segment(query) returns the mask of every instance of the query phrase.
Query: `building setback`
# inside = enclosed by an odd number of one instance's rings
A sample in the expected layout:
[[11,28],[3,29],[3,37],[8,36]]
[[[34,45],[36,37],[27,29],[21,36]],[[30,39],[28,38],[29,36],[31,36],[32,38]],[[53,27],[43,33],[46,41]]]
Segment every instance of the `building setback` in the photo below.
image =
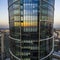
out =
[[51,55],[54,50],[53,34],[53,30],[54,14],[54,4],[55,0],[8,0],[8,4],[9,8],[8,6],[9,14],[9,22],[10,30],[10,34],[9,39],[10,37],[10,46],[9,53],[10,51],[11,60],[52,60],[51,57]]

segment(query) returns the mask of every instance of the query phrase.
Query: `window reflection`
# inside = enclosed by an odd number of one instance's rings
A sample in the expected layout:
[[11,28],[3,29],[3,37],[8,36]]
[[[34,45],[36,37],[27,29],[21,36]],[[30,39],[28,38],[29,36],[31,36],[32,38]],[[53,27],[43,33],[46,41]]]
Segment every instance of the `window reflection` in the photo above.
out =
[[37,25],[38,20],[38,16],[37,18],[38,12],[38,0],[30,0],[26,1],[28,0],[24,0],[24,20],[23,24],[24,28],[24,32],[32,32],[36,31],[37,33],[37,29],[38,23]]
[[37,22],[31,22],[33,23],[27,22],[14,22],[14,26],[20,26],[25,27],[36,26],[37,24]]
[[41,39],[45,39],[50,37],[54,34],[52,32],[53,30],[53,24],[52,26],[53,23],[46,21],[41,21],[40,26],[40,30],[41,28],[40,33],[40,37]]

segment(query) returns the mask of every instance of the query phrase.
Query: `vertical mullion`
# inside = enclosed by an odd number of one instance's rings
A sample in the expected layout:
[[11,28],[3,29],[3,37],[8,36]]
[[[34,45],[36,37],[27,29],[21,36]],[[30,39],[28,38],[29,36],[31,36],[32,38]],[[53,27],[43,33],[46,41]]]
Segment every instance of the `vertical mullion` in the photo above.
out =
[[38,47],[39,45],[38,50],[38,60],[40,60],[40,25],[41,13],[41,0],[39,0],[38,6],[39,8],[38,12],[38,16],[39,20],[38,18],[39,22],[39,36]]
[[[22,28],[21,23],[21,16],[22,18],[21,13],[21,7],[20,9],[20,54],[21,60],[22,60],[22,54],[21,56],[22,50],[22,44],[21,46],[22,42],[21,44],[22,40],[21,42],[22,38],[22,35],[21,26]],[[22,4],[21,3],[23,2],[20,2],[20,8]]]

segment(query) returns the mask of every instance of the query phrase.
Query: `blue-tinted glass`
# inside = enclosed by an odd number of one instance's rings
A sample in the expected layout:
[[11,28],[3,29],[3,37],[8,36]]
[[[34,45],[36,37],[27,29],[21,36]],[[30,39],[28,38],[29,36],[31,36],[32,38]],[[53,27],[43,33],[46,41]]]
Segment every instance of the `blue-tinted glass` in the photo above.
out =
[[30,4],[32,5],[28,4],[29,5],[25,4],[24,7],[25,10],[30,10],[34,9],[34,10],[38,8],[38,4]]
[[31,11],[33,10],[25,10],[24,13],[25,11],[24,15],[26,15],[37,16],[38,11],[36,10]]
[[37,0],[24,0],[24,3],[37,3],[39,1]]
[[24,15],[27,15],[30,16],[28,15],[33,16],[37,16],[38,12],[38,0],[24,0]]

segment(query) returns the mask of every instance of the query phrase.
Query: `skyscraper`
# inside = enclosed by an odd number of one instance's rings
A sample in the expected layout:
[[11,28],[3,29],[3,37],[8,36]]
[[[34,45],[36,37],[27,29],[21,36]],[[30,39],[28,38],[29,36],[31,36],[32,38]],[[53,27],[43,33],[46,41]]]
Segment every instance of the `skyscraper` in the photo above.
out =
[[0,60],[4,60],[5,55],[5,51],[4,40],[4,32],[1,32],[0,30]]
[[53,44],[53,30],[54,14],[54,1],[56,0],[8,0],[8,2],[9,8],[8,6],[9,12],[9,19],[10,33],[10,37],[9,35],[10,41],[10,49],[9,49],[11,57],[11,60],[51,60],[51,58],[50,58],[52,53],[54,49]]

